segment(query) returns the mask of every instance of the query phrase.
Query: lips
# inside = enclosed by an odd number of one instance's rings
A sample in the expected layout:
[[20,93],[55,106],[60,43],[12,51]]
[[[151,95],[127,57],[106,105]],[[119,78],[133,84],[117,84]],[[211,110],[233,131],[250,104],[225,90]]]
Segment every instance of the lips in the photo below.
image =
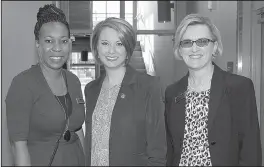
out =
[[62,56],[53,56],[49,58],[51,59],[50,60],[55,63],[58,63],[64,60],[64,57]]
[[63,58],[64,57],[58,57],[60,56],[56,57],[49,57],[54,60],[59,60]]
[[193,54],[188,56],[193,59],[198,59],[202,57],[204,55],[200,54],[196,54],[196,55]]
[[114,61],[118,59],[118,57],[117,56],[111,57],[113,56],[106,56],[106,59],[109,61]]

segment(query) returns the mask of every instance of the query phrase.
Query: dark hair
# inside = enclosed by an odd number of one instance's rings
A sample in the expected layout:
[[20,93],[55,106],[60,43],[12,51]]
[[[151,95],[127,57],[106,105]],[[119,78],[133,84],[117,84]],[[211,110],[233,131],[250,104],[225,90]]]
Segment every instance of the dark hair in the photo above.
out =
[[51,22],[59,22],[64,24],[68,30],[69,34],[68,34],[70,38],[70,32],[69,25],[66,19],[66,17],[63,11],[55,6],[54,4],[47,4],[43,7],[40,7],[38,12],[37,15],[37,24],[36,22],[34,32],[35,36],[35,40],[39,40],[39,32],[43,24]]
[[130,23],[126,21],[127,20],[121,18],[109,17],[102,21],[97,24],[94,29],[92,34],[92,38],[91,47],[95,60],[100,64],[102,63],[98,57],[98,52],[97,48],[99,37],[101,33],[102,30],[107,27],[110,28],[111,28],[118,32],[120,41],[121,41],[125,48],[127,53],[127,58],[125,62],[125,64],[126,66],[129,62],[134,50],[136,43],[136,34],[133,28],[130,24]]

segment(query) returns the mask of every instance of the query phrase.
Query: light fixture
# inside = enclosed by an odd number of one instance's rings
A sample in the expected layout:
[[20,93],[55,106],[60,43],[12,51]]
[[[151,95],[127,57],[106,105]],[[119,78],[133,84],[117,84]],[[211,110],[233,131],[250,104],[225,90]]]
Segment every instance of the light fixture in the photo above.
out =
[[216,10],[216,7],[217,3],[216,5],[217,1],[208,1],[208,10],[213,11],[211,10]]

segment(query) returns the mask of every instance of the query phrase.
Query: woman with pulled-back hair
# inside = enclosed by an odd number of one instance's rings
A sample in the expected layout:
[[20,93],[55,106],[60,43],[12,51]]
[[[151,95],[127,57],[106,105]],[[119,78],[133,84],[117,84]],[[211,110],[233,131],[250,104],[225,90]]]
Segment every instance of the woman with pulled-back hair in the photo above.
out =
[[82,147],[84,136],[82,126],[84,119],[84,101],[82,96],[80,80],[74,74],[62,68],[68,59],[71,52],[72,42],[71,44],[69,25],[63,12],[52,4],[39,8],[37,16],[37,21],[34,32],[39,61],[37,64],[15,76],[9,89],[6,99],[7,122],[10,139],[11,144],[13,148],[15,163],[16,166],[84,166],[84,152]]

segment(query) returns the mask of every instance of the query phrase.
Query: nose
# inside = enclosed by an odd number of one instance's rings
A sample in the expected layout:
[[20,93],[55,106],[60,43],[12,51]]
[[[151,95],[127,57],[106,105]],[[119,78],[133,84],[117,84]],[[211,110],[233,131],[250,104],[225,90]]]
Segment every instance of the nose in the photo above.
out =
[[52,50],[56,52],[60,52],[62,49],[60,42],[56,41],[53,46]]
[[114,45],[110,45],[109,48],[109,53],[113,54],[114,52],[115,54],[115,49],[116,49]]
[[198,52],[196,51],[200,49],[199,48],[194,41],[192,48],[192,52]]

